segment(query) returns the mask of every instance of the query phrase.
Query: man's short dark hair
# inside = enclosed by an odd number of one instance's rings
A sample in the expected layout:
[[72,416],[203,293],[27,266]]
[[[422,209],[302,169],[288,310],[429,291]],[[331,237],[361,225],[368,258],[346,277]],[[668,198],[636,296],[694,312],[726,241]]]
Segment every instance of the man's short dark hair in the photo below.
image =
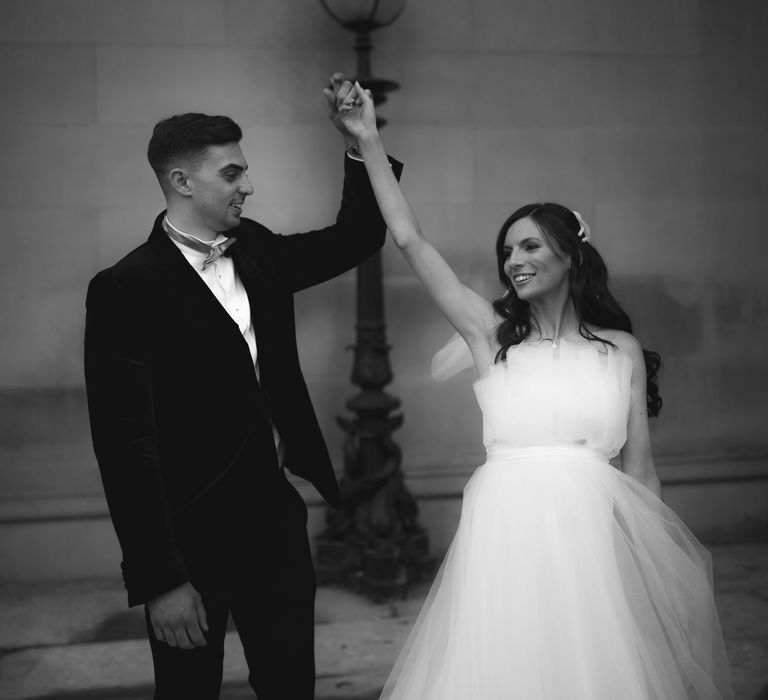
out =
[[186,113],[163,119],[155,125],[148,147],[147,156],[151,166],[159,178],[166,174],[174,162],[183,161],[193,161],[202,155],[208,146],[221,145],[231,143],[239,143],[242,137],[242,129],[228,116],[212,116],[199,113]]

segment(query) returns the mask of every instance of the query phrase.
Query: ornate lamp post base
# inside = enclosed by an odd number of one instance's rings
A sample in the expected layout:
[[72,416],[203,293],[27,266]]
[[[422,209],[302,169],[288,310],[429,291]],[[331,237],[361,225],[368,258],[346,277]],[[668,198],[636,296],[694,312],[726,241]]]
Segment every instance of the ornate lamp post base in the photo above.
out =
[[[403,414],[387,415],[401,403],[378,387],[371,389],[370,385],[346,403],[348,408],[358,414],[356,418],[339,417],[337,421],[347,435],[345,443],[344,476],[341,482],[342,510],[327,512],[327,529],[316,539],[317,551],[316,575],[320,583],[339,583],[347,585],[377,601],[406,597],[409,583],[423,578],[433,570],[435,564],[429,557],[429,535],[418,525],[418,505],[406,487],[401,467],[402,452],[390,435],[403,423]],[[360,341],[356,348],[353,382],[360,384],[375,377],[384,383],[391,379],[386,345],[375,347]],[[375,354],[381,355],[378,363],[365,362]],[[370,336],[363,334],[359,341],[370,340]]]

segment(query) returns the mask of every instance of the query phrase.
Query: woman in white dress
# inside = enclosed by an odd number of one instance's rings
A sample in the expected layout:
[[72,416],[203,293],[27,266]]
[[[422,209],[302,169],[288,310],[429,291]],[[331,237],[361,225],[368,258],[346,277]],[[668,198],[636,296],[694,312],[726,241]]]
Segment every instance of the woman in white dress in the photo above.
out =
[[[710,555],[662,500],[650,446],[648,416],[657,414],[661,403],[655,379],[659,356],[643,350],[631,333],[631,322],[608,290],[606,266],[589,240],[589,230],[579,214],[557,204],[532,204],[517,210],[503,225],[497,241],[498,272],[506,293],[492,303],[462,284],[422,231],[390,168],[376,126],[372,98],[357,84],[342,105],[342,119],[358,141],[379,205],[395,243],[460,336],[436,355],[437,374],[447,374],[470,352],[478,377],[473,387],[482,412],[487,462],[476,470],[465,489],[459,527],[422,610],[381,696],[389,700],[716,700],[732,697],[728,665],[713,597]],[[608,462],[621,452],[621,470]]]

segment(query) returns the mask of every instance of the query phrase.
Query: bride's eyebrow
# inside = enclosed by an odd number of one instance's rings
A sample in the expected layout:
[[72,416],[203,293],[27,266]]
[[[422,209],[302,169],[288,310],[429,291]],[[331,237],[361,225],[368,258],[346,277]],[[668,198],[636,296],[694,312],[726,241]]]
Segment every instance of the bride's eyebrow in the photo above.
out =
[[[531,242],[539,244],[542,242],[541,239],[532,237],[527,237],[523,239],[516,244],[518,246],[522,246],[526,244]],[[506,251],[508,250],[512,250],[514,246],[510,246],[505,244],[502,249]]]

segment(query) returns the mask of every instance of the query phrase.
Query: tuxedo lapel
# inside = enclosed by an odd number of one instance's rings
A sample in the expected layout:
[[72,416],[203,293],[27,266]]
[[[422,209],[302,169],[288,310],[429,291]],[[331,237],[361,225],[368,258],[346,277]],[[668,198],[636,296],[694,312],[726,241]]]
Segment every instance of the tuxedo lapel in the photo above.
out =
[[230,254],[237,274],[246,291],[248,297],[251,315],[251,323],[256,337],[257,347],[264,348],[267,341],[267,330],[270,320],[270,313],[273,309],[269,301],[270,297],[269,286],[262,268],[254,258],[252,252],[244,245],[237,244],[230,249]]
[[193,268],[162,228],[162,214],[157,220],[149,239],[149,243],[155,252],[161,267],[168,300],[172,312],[188,321],[189,327],[196,328],[204,328],[206,333],[210,333],[219,338],[221,343],[246,353],[250,364],[250,353],[247,343],[238,326],[216,298],[197,272]]

